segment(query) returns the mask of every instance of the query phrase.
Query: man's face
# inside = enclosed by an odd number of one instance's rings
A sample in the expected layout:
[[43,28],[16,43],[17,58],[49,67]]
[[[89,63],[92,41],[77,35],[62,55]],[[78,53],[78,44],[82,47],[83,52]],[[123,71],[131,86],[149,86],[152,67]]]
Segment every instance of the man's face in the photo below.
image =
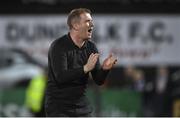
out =
[[94,26],[93,23],[91,15],[88,13],[84,13],[80,15],[80,20],[78,26],[79,24],[78,30],[80,38],[84,40],[90,39],[92,37],[92,33],[93,27]]

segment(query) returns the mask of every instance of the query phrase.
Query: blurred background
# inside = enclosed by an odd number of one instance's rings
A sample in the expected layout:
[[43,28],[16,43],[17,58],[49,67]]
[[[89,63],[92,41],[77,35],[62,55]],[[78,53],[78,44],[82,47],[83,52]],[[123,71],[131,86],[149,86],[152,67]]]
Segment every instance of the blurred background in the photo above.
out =
[[52,41],[68,31],[66,23],[67,14],[74,8],[82,7],[89,8],[92,12],[95,26],[92,40],[96,43],[101,55],[100,58],[101,62],[111,51],[118,59],[118,65],[112,70],[103,86],[99,87],[90,79],[89,82],[89,87],[87,91],[87,95],[94,109],[93,116],[123,117],[148,116],[180,116],[180,38],[180,0],[1,0],[0,5],[0,117],[7,116],[7,117],[26,116],[44,116],[43,103],[47,77],[47,57],[48,49]]

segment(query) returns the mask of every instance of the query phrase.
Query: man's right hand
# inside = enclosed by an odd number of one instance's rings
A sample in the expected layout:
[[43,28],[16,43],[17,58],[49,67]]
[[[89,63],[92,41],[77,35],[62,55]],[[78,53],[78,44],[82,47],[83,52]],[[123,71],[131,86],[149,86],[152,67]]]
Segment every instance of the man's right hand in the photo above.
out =
[[97,53],[93,54],[95,53],[91,53],[91,55],[89,57],[87,62],[84,66],[84,72],[87,73],[94,69],[94,68],[99,57],[99,54]]

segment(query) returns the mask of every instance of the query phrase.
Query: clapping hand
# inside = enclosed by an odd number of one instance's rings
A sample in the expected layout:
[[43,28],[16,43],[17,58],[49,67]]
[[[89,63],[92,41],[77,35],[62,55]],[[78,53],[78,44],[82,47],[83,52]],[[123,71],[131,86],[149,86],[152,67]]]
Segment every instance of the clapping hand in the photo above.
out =
[[89,57],[87,62],[85,66],[84,64],[84,72],[86,73],[94,69],[94,68],[99,57],[99,54],[97,53],[92,53]]
[[[89,72],[94,69],[94,68],[99,57],[99,54],[97,53],[92,53],[89,57],[88,61],[87,62],[85,66],[84,64],[84,71],[85,73]],[[102,69],[105,70],[110,70],[116,63],[117,62],[117,58],[115,58],[111,53],[103,62]]]
[[109,70],[116,64],[117,60],[118,59],[114,57],[112,53],[103,61],[102,69],[105,70]]

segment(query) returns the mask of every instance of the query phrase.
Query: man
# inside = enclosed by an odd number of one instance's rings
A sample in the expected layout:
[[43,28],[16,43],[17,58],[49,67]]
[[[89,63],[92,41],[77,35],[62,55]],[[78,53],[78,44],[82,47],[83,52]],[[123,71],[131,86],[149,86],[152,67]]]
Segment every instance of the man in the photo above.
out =
[[77,117],[91,116],[91,108],[85,95],[85,92],[87,85],[89,74],[91,74],[94,80],[98,85],[102,85],[109,71],[113,66],[116,63],[117,59],[110,54],[108,58],[106,58],[101,67],[99,61],[99,56],[98,51],[95,44],[88,40],[92,37],[93,23],[90,10],[83,8],[78,8],[80,9],[75,9],[71,11],[68,17],[67,22],[69,29],[69,33],[54,41],[51,45],[49,52],[48,58],[49,72],[49,76],[46,94],[46,102],[45,106],[46,110],[46,116],[57,116],[55,117],[63,116],[69,117],[70,116],[79,116]]

